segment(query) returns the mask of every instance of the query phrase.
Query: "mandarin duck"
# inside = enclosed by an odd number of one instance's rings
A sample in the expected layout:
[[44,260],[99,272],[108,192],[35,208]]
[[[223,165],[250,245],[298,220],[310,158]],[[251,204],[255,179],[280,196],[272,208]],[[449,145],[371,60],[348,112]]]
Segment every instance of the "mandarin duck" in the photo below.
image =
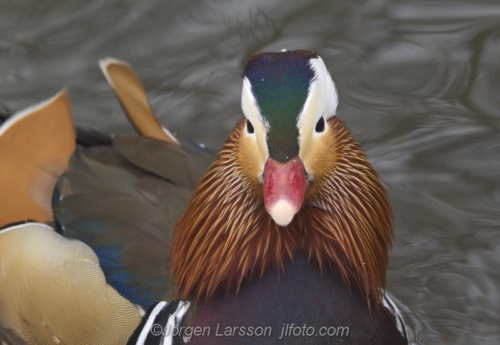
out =
[[[64,141],[52,145],[73,149],[75,140],[79,144],[70,158],[66,151],[30,164],[30,174],[22,183],[23,196],[33,208],[2,220],[3,224],[30,219],[49,223],[52,227],[34,222],[10,225],[0,232],[0,314],[1,336],[10,343],[128,344],[407,344],[407,338],[399,310],[384,291],[389,248],[392,241],[392,214],[387,194],[374,168],[343,122],[336,115],[338,99],[335,85],[318,53],[300,50],[258,54],[250,58],[243,72],[242,107],[243,115],[218,154],[190,141],[179,140],[156,122],[140,82],[129,65],[109,58],[100,64],[128,117],[142,136],[105,136],[92,131],[73,130],[66,94],[62,93],[40,107],[28,111],[38,123],[61,123],[67,134]],[[24,112],[9,120],[23,127]],[[8,133],[15,126],[4,123],[3,132]],[[54,129],[45,134],[45,141],[54,138]],[[32,180],[46,187],[34,189]],[[4,170],[14,179],[12,167]],[[50,177],[39,178],[40,170]],[[51,146],[46,152],[59,151]],[[43,147],[43,139],[34,146]]]

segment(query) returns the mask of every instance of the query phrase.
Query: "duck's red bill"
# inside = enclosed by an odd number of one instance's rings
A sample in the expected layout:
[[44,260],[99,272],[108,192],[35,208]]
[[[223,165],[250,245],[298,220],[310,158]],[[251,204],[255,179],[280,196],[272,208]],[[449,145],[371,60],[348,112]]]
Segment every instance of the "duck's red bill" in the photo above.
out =
[[264,202],[266,210],[277,224],[281,226],[287,226],[292,220],[295,215],[300,209],[304,201],[305,192],[307,185],[307,175],[302,161],[296,157],[285,163],[280,163],[270,157],[267,161],[264,170]]

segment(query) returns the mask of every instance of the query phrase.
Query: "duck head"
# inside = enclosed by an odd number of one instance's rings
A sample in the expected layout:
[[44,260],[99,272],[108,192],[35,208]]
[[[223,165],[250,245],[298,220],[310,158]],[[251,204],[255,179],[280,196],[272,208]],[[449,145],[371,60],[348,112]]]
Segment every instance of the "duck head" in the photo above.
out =
[[290,223],[303,204],[308,181],[314,179],[315,163],[311,149],[325,144],[324,139],[327,125],[326,120],[334,115],[338,101],[334,84],[322,60],[317,54],[307,51],[293,51],[277,53],[264,53],[252,57],[245,68],[242,95],[242,108],[246,118],[246,125],[242,135],[242,153],[259,164],[245,167],[246,173],[257,178],[262,183],[265,209],[277,224],[284,227]]
[[283,267],[286,260],[291,260],[297,251],[302,251],[321,268],[338,272],[346,284],[360,290],[369,304],[373,301],[378,305],[380,300],[380,289],[384,287],[387,253],[392,237],[391,211],[385,191],[369,161],[344,124],[335,116],[338,98],[334,83],[321,57],[314,52],[299,50],[274,53],[261,53],[250,58],[243,73],[242,106],[244,117],[239,121],[212,165],[195,190],[194,195],[175,231],[172,261],[172,271],[184,299],[191,296],[208,298],[219,291],[238,290],[244,281],[260,276],[270,267]]

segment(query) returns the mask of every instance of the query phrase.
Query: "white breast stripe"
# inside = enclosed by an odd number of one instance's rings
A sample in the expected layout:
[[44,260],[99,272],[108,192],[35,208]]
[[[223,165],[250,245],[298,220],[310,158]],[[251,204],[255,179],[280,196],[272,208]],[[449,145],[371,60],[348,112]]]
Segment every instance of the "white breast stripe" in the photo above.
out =
[[[178,307],[174,313],[169,316],[167,323],[164,328],[164,330],[173,330],[180,325],[183,317],[189,308],[191,303],[187,301],[179,301]],[[173,345],[174,336],[174,332],[165,332],[164,340],[162,345]],[[183,338],[184,343],[189,342],[189,339]]]
[[157,304],[151,313],[140,334],[136,343],[138,345],[144,345],[145,341],[151,330],[151,328],[155,320],[155,317],[160,313],[163,308],[167,303],[168,302],[162,301]]
[[400,310],[395,303],[388,294],[384,291],[383,294],[383,306],[386,308],[392,313],[395,318],[397,328],[405,340],[408,342],[408,337],[402,314]]
[[[144,345],[148,340],[148,343],[152,341],[156,344],[161,345],[174,345],[174,339],[180,340],[181,334],[179,334],[178,329],[184,316],[190,307],[191,303],[187,301],[169,302],[162,301],[155,306],[149,315],[134,345]],[[171,305],[171,303],[178,303],[175,311],[168,315],[170,309],[176,305]],[[190,339],[186,338],[182,338],[184,343],[188,343]],[[167,315],[169,316],[166,323],[162,324],[163,321]],[[153,326],[155,330],[151,330]]]

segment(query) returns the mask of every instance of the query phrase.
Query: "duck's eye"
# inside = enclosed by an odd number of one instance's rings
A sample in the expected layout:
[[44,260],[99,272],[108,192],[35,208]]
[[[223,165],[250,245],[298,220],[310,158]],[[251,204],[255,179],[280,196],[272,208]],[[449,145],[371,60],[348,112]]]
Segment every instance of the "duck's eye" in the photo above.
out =
[[324,117],[321,117],[318,121],[316,125],[315,130],[318,133],[320,133],[324,131],[325,129],[325,122]]
[[252,124],[248,119],[247,121],[247,131],[249,134],[253,134],[254,132],[254,128]]

